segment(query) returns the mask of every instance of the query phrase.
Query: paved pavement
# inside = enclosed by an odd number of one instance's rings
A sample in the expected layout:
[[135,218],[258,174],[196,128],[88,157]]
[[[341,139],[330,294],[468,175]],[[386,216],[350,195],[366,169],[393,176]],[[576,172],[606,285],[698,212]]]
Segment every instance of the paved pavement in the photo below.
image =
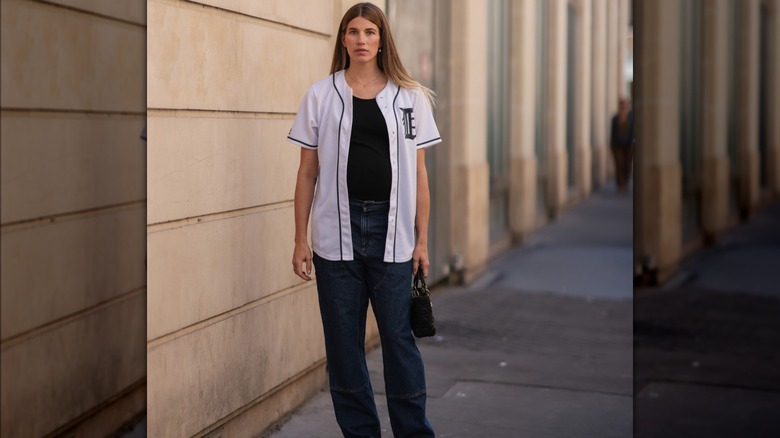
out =
[[780,287],[780,201],[764,209],[752,220],[729,231],[717,245],[701,252],[683,265],[677,275],[661,287],[637,291],[635,301],[635,369],[636,437],[780,437]]
[[123,428],[118,431],[114,434],[114,438],[145,438],[147,435],[147,418],[145,413],[144,413]]
[[[425,361],[428,387],[428,415],[438,437],[543,437],[631,437],[633,424],[632,369],[632,194],[617,194],[607,188],[570,209],[562,218],[536,232],[525,246],[514,248],[490,263],[484,276],[469,287],[436,287],[432,293],[438,336],[417,341]],[[341,437],[326,389],[305,404],[286,421],[265,433],[272,438]],[[384,436],[391,436],[382,380],[381,348],[367,354]]]

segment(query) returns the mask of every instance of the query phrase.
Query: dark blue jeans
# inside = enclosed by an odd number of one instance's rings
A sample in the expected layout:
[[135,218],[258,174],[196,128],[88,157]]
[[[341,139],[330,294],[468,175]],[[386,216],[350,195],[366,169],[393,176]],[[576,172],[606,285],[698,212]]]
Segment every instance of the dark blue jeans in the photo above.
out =
[[314,254],[319,302],[324,331],[331,394],[337,421],[345,437],[381,437],[381,430],[365,358],[365,337],[367,310],[370,299],[378,325],[382,348],[386,394],[392,430],[395,437],[434,437],[433,431],[425,414],[426,395],[424,371],[422,359],[411,332],[409,316],[412,275],[411,260],[403,263],[387,263],[383,261],[384,246],[388,222],[388,202],[358,201],[350,200],[354,261],[328,261]]

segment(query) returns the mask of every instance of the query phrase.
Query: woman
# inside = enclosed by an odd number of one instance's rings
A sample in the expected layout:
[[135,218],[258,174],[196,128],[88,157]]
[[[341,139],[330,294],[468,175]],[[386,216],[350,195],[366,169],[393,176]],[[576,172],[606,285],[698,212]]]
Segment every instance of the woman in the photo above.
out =
[[[429,105],[430,91],[411,78],[400,61],[385,14],[372,3],[359,3],[348,10],[341,21],[329,77],[315,83],[305,94],[288,139],[302,148],[295,192],[295,248],[292,262],[295,274],[308,281],[314,263],[327,356],[330,388],[337,420],[345,437],[380,437],[381,431],[365,359],[364,343],[367,308],[370,299],[378,325],[382,347],[386,393],[392,429],[395,437],[424,437],[435,436],[425,414],[426,393],[423,363],[411,333],[409,317],[412,274],[420,268],[427,277],[429,264],[427,246],[429,194],[423,149],[441,142]],[[312,217],[312,250],[308,243],[307,232],[310,209]]]
[[625,192],[630,178],[634,139],[633,124],[633,114],[629,109],[628,104],[628,100],[624,98],[619,98],[618,112],[613,117],[611,123],[611,130],[610,143],[615,165],[615,169],[616,185],[619,192]]

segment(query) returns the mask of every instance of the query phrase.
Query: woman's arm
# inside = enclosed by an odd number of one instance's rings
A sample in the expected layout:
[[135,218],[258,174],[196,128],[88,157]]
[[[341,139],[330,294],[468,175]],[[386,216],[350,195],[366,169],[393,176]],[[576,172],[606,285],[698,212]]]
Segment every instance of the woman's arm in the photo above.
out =
[[312,262],[312,252],[308,242],[308,224],[314,193],[319,164],[317,150],[301,148],[300,160],[294,197],[295,243],[294,252],[292,261],[295,274],[305,280],[311,280]]
[[617,115],[616,115],[611,119],[610,130],[610,147],[615,147],[617,139],[616,138],[617,132],[616,134],[617,124]]
[[430,210],[430,198],[428,178],[425,162],[425,150],[420,148],[417,152],[417,184],[415,225],[417,234],[417,238],[413,256],[413,272],[416,273],[418,268],[422,268],[424,276],[428,277],[429,260],[427,244],[428,240],[428,225]]

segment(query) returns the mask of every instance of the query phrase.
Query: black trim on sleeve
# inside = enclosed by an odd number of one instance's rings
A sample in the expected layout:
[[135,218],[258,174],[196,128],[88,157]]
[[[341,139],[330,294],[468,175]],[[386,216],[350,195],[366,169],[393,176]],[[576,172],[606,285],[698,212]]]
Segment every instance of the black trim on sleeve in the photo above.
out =
[[317,148],[319,146],[317,145],[311,145],[299,140],[294,138],[290,136],[287,136],[288,139],[292,141],[300,144],[307,147],[313,148]]
[[420,143],[417,144],[418,148],[420,146],[426,145],[426,144],[434,142],[438,140],[441,140],[441,137],[438,137],[433,139]]

